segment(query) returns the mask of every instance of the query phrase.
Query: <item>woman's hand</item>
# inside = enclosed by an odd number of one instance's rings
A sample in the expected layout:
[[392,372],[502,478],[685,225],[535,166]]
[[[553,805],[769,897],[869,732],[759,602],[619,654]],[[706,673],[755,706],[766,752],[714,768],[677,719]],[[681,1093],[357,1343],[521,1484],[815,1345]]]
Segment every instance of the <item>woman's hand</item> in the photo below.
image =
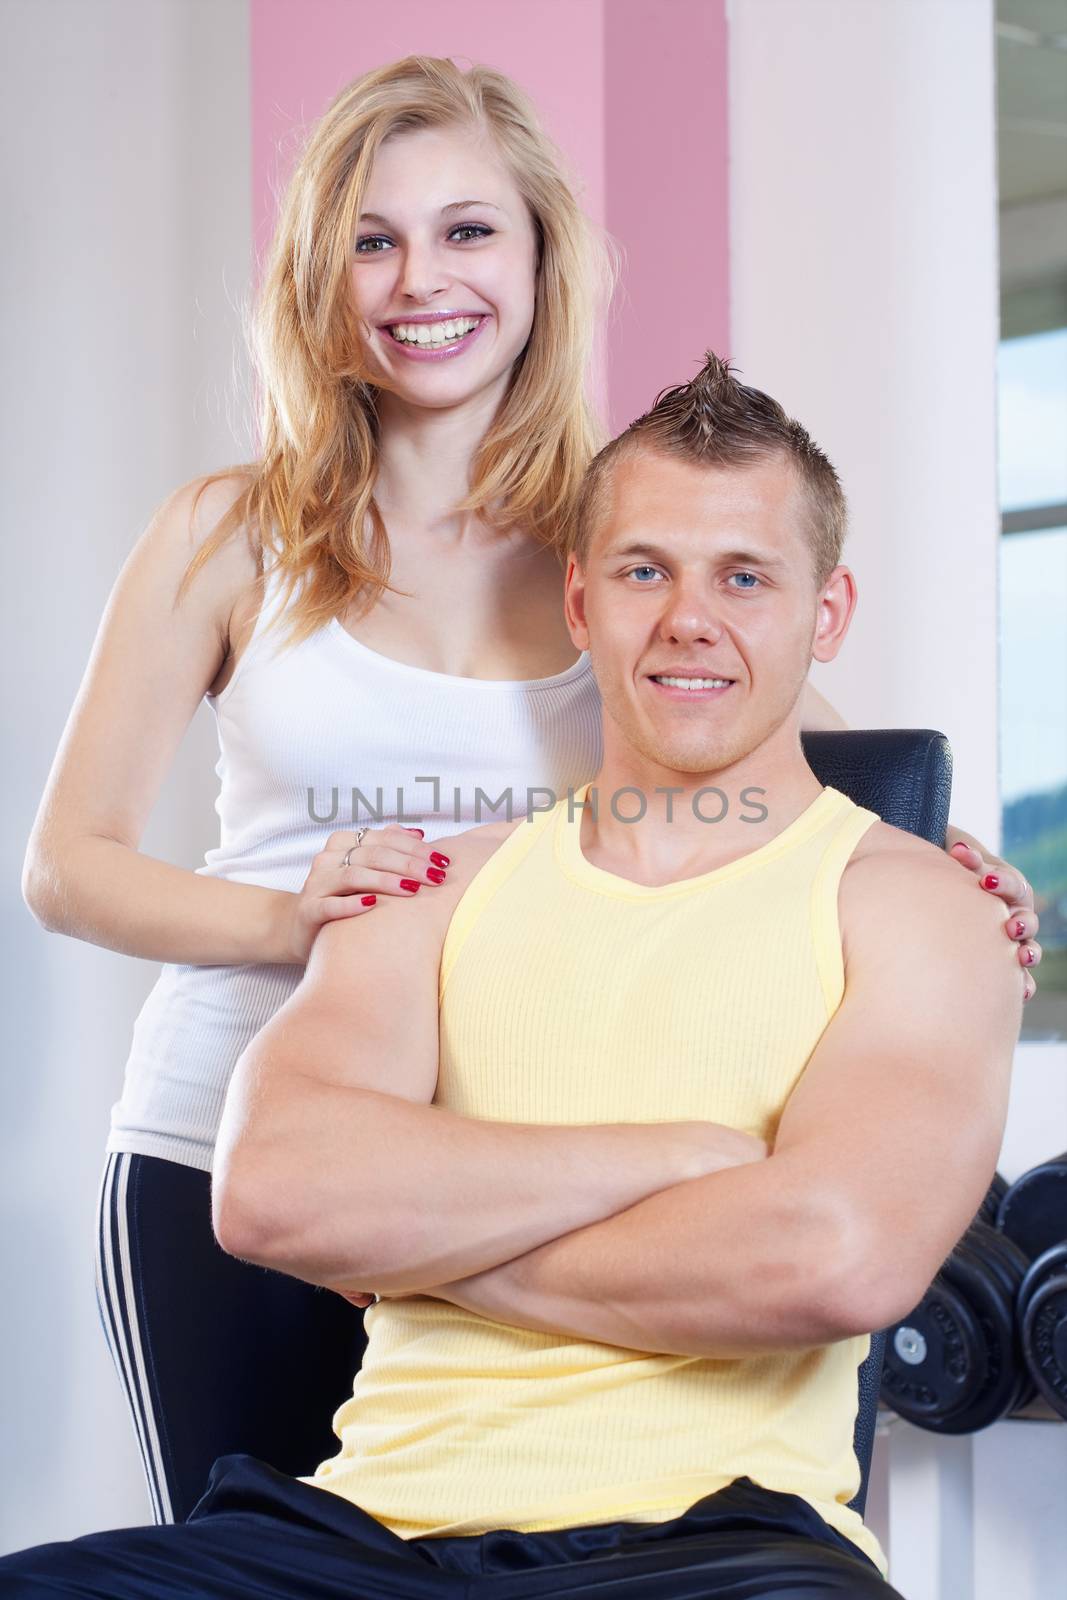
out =
[[1004,925],[1008,936],[1018,944],[1018,960],[1025,970],[1025,986],[1024,999],[1029,1000],[1036,990],[1036,982],[1031,971],[1041,960],[1041,947],[1035,938],[1039,925],[1032,888],[1021,872],[1005,861],[997,857],[972,836],[950,826],[947,830],[946,848],[951,857],[977,875],[981,888],[1006,902],[1009,914]]
[[[358,847],[356,830],[334,832],[313,859],[307,879],[298,894],[288,896],[283,904],[284,925],[280,939],[290,963],[305,965],[320,927],[328,921],[366,913],[373,908],[378,894],[412,897],[424,883],[433,887],[445,881],[449,858],[422,840],[422,830],[393,824],[380,829],[366,830]],[[350,850],[349,865],[341,865]]]

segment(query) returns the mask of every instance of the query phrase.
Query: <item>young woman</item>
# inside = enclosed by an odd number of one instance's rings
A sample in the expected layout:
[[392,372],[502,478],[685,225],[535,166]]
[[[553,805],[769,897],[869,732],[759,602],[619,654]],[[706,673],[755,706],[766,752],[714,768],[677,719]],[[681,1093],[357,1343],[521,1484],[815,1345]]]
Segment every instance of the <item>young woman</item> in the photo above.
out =
[[[219,1455],[244,1450],[291,1474],[309,1473],[336,1447],[328,1420],[348,1392],[363,1351],[362,1318],[343,1298],[223,1254],[213,1238],[209,1171],[227,1083],[241,1050],[297,986],[317,929],[330,918],[372,913],[376,895],[432,893],[449,868],[434,839],[493,818],[492,803],[507,790],[519,815],[529,788],[576,789],[599,763],[599,699],[585,652],[576,659],[563,617],[561,556],[582,471],[603,437],[584,396],[588,349],[614,275],[609,243],[585,220],[528,100],[497,72],[414,56],[366,75],[341,92],[315,130],[286,192],[257,312],[257,352],[263,384],[262,459],[180,487],[158,510],[119,574],[44,796],[27,855],[26,897],[45,927],[164,964],[136,1023],[122,1096],[113,1109],[98,1209],[97,1286],[100,1317],[132,1410],[157,1522],[185,1520]],[[193,873],[143,855],[139,840],[178,743],[205,693],[219,722],[221,843]],[[1013,869],[997,862],[982,883],[1008,900],[1024,965],[1038,959],[1031,895]],[[984,874],[986,851],[955,833],[961,863]],[[809,690],[807,727],[844,724]]]

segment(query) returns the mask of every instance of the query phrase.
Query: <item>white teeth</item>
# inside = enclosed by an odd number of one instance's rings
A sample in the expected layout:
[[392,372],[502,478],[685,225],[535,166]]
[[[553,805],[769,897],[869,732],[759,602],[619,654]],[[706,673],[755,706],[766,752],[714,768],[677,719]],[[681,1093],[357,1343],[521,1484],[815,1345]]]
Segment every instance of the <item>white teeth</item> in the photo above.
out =
[[694,690],[727,686],[730,680],[707,678],[672,677],[664,675],[653,675],[653,680],[668,686],[683,688],[687,690]]
[[478,318],[457,318],[434,323],[396,324],[391,327],[392,336],[399,342],[411,344],[439,346],[451,342],[464,336],[477,326]]

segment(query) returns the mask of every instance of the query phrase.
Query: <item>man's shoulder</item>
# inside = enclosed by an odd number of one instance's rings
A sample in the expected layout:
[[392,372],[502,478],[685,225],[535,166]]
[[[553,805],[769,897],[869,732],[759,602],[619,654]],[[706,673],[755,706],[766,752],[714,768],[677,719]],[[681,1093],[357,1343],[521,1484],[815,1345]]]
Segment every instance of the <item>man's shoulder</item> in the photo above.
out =
[[902,871],[909,874],[940,873],[945,867],[952,868],[962,877],[962,869],[946,853],[926,840],[878,819],[872,823],[859,840],[846,866],[845,875],[857,879],[872,879],[877,875]]
[[522,817],[509,820],[502,819],[466,829],[454,835],[438,838],[432,847],[448,855],[451,863],[447,873],[450,881],[469,880],[480,868],[527,819]]
[[496,821],[466,829],[453,835],[437,837],[431,848],[449,857],[449,865],[446,871],[446,881],[426,897],[426,903],[438,913],[442,931],[449,921],[460,899],[482,868],[527,818]]
[[947,942],[966,944],[988,941],[989,950],[1000,952],[990,936],[1009,914],[1002,901],[981,891],[975,875],[940,848],[923,839],[879,820],[862,836],[842,873],[838,898],[842,938],[855,955],[866,947],[875,953],[889,940],[908,938],[920,928],[937,928]]

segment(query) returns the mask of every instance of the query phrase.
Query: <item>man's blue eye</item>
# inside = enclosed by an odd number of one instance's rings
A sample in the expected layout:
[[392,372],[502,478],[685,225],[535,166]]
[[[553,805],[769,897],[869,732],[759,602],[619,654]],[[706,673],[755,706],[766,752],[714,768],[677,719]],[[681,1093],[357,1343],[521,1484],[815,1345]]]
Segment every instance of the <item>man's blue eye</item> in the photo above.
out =
[[751,583],[745,583],[740,586],[747,589],[759,584],[760,580],[755,574],[745,572],[732,575],[736,578],[741,579],[751,580]]
[[650,572],[654,573],[658,570],[655,567],[646,565],[631,570],[631,575],[635,575],[640,572]]

